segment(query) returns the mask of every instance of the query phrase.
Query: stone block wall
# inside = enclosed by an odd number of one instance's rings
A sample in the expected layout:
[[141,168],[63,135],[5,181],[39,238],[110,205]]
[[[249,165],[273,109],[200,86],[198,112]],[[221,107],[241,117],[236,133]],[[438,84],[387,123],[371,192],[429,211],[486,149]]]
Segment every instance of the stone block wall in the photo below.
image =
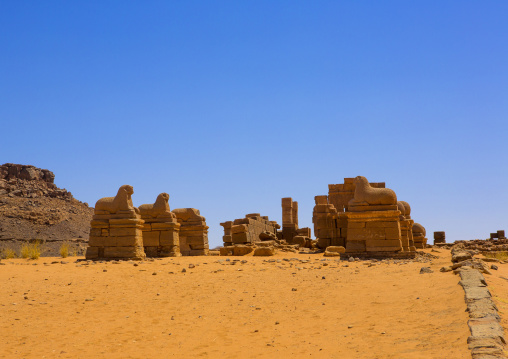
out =
[[323,248],[323,249],[329,246],[344,246],[345,239],[341,237],[341,234],[338,221],[338,212],[333,204],[328,203],[328,196],[315,196],[315,206],[313,210],[313,214],[314,234],[318,241],[318,247]]
[[298,202],[294,201],[290,197],[286,197],[281,199],[282,211],[282,238],[286,240],[288,243],[292,243],[293,237],[297,236],[298,224]]
[[206,223],[205,217],[201,216],[199,210],[192,208],[182,208],[180,209],[176,209],[172,211],[176,216],[177,221],[180,225],[179,238],[179,245],[181,254],[187,256],[208,255],[209,250],[208,237],[208,227]]
[[145,252],[148,257],[170,257],[181,256],[179,242],[179,233],[180,225],[177,221],[176,215],[170,211],[168,201],[170,196],[166,193],[160,193],[154,204],[144,204],[139,207],[141,217],[145,222],[142,229],[143,239],[143,244]]
[[[355,190],[354,178],[344,178],[344,184],[329,184],[328,202],[334,206],[338,212],[343,212],[348,210],[348,203],[353,199]],[[385,182],[371,182],[370,186],[374,188],[385,188]]]
[[[314,229],[318,247],[324,249],[329,246],[344,246],[347,253],[362,254],[375,257],[413,257],[416,250],[415,239],[413,232],[414,221],[410,217],[411,209],[408,203],[403,201],[397,202],[396,194],[391,189],[387,189],[384,182],[368,182],[366,178],[359,176],[355,178],[344,178],[344,184],[329,184],[329,195],[316,196],[313,217]],[[419,246],[426,245],[426,237],[418,235]]]
[[224,237],[223,235],[224,246],[230,246],[234,244],[249,244],[259,242],[261,241],[260,236],[262,233],[266,233],[266,237],[271,237],[276,238],[278,228],[280,228],[276,221],[270,221],[268,216],[262,216],[258,213],[254,213],[245,215],[245,218],[236,219],[233,221],[227,221],[220,224],[224,227]]
[[367,252],[398,252],[402,251],[401,233],[399,218],[399,211],[395,209],[382,211],[370,211],[366,208],[362,211],[357,211],[345,212],[348,219],[348,231],[346,243],[346,252],[350,253]]

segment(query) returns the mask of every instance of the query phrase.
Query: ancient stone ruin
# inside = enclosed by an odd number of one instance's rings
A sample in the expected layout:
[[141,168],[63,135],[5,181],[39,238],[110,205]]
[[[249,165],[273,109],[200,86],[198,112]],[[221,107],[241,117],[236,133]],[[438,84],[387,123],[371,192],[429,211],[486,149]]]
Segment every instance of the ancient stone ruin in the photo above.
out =
[[86,259],[142,259],[146,257],[168,257],[186,255],[208,255],[208,228],[204,219],[196,209],[190,208],[176,209],[171,213],[168,202],[170,196],[166,193],[160,193],[154,204],[144,204],[137,208],[133,206],[131,197],[134,192],[132,186],[126,185],[120,187],[116,197],[108,197],[99,199],[96,204],[90,230],[89,245],[86,252]]
[[179,233],[181,225],[178,223],[176,215],[170,211],[168,201],[170,196],[166,193],[162,193],[158,195],[155,204],[144,204],[139,207],[141,217],[144,221],[143,230],[143,244],[146,255],[150,257],[172,257],[181,256],[180,247]]
[[426,248],[427,244],[426,231],[424,227],[420,224],[418,223],[414,223],[412,228],[414,244],[417,249],[422,249]]
[[445,232],[443,231],[437,231],[435,232],[434,233],[434,245],[439,244],[444,244],[446,243],[446,239]]
[[411,209],[408,203],[403,201],[397,201],[397,197],[394,191],[385,187],[385,183],[369,183],[365,177],[359,176],[355,178],[345,178],[343,184],[330,184],[328,196],[316,196],[313,214],[314,232],[317,239],[317,247],[324,249],[330,246],[344,246],[346,254],[353,254],[357,256],[384,257],[414,257],[416,248],[414,242],[412,229],[414,221],[410,217]]
[[490,234],[490,239],[505,239],[505,231],[503,230],[498,230],[497,232],[491,233]]
[[236,219],[233,221],[227,221],[219,224],[224,227],[224,237],[223,235],[224,246],[231,246],[234,244],[254,244],[266,240],[273,240],[277,238],[277,231],[280,227],[276,221],[270,221],[267,216],[262,216],[258,213],[251,213],[253,214],[248,214],[243,218]]
[[107,197],[99,199],[96,204],[93,218],[91,222],[89,245],[86,251],[86,259],[97,259],[101,258],[110,259],[143,259],[146,257],[143,246],[143,236],[142,231],[144,222],[139,215],[139,210],[133,206],[131,195],[134,193],[132,185],[122,185],[115,197]]
[[[341,223],[339,223],[339,218],[337,210],[334,205],[328,202],[328,196],[315,196],[315,206],[313,210],[313,215],[314,233],[317,240],[318,247],[322,248],[326,248],[330,246],[345,246],[345,239],[347,228],[342,222],[342,229],[344,233],[344,238],[341,234]],[[346,219],[340,219],[344,221]]]
[[401,234],[401,238],[402,246],[404,251],[415,251],[416,249],[414,242],[413,227],[414,221],[412,220],[410,215],[411,211],[410,205],[404,201],[397,201],[397,207],[401,213],[399,217],[400,221]]
[[278,238],[284,240],[290,244],[297,244],[301,247],[310,246],[311,235],[311,231],[309,227],[299,228],[298,223],[298,202],[293,201],[291,197],[286,197],[281,199],[282,211],[282,231],[278,234]]
[[208,234],[208,227],[206,223],[205,217],[201,216],[199,210],[192,208],[180,208],[172,211],[176,216],[177,220],[180,225],[179,242],[180,240],[180,251],[182,255],[187,256],[207,255],[209,251]]

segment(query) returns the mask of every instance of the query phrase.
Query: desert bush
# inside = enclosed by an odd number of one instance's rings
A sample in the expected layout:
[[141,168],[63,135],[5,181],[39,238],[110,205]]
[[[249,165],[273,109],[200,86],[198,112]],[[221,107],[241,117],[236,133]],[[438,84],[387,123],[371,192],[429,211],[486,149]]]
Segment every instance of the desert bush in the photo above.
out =
[[9,248],[4,248],[1,253],[1,255],[0,257],[6,259],[16,258],[17,256],[16,252],[13,249]]
[[21,248],[21,257],[23,258],[34,259],[38,259],[42,252],[41,242],[38,240],[35,241],[27,244],[23,244]]
[[65,258],[69,256],[70,249],[70,245],[69,243],[65,241],[65,243],[64,241],[60,247],[59,252],[62,258]]

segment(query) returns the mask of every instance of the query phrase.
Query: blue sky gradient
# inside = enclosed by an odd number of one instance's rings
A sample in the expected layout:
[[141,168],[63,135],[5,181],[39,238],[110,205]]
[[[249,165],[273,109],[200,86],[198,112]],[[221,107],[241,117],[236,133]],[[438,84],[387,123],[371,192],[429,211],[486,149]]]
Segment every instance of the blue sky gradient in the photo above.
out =
[[310,226],[315,195],[327,194],[329,183],[341,183],[344,177],[365,176],[372,182],[383,181],[413,207],[412,218],[426,227],[430,240],[433,231],[446,230],[448,241],[488,237],[490,232],[508,228],[507,155],[508,111],[508,2],[500,1],[155,1],[0,1],[0,118],[3,137],[0,143],[0,162],[30,164],[55,171],[57,185],[71,190],[75,197],[92,205],[101,197],[114,195],[121,184],[134,185],[134,204],[152,203],[159,192],[169,192],[171,208],[192,207],[200,209],[210,226],[210,246],[221,244],[222,230],[218,223],[256,212],[281,222],[280,198],[290,196],[300,204],[300,226]]

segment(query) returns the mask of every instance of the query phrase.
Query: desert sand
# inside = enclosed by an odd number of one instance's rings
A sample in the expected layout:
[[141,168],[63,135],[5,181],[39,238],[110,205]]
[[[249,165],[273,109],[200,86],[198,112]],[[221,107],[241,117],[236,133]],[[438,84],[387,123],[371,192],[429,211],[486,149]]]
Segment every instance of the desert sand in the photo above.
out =
[[[464,294],[456,274],[439,272],[439,268],[450,263],[449,251],[440,249],[439,257],[428,263],[393,261],[368,266],[369,261],[348,262],[313,254],[280,253],[273,257],[185,257],[157,259],[153,261],[133,262],[75,263],[76,258],[41,258],[37,260],[13,259],[3,260],[0,266],[0,303],[2,344],[0,354],[1,358],[179,358],[205,357],[215,358],[294,358],[307,357],[330,358],[467,358],[471,356],[466,341],[469,334]],[[488,279],[502,315],[507,312],[508,279],[508,265],[501,265]],[[420,267],[430,266],[434,273],[420,274]],[[502,321],[506,328],[506,315]]]

